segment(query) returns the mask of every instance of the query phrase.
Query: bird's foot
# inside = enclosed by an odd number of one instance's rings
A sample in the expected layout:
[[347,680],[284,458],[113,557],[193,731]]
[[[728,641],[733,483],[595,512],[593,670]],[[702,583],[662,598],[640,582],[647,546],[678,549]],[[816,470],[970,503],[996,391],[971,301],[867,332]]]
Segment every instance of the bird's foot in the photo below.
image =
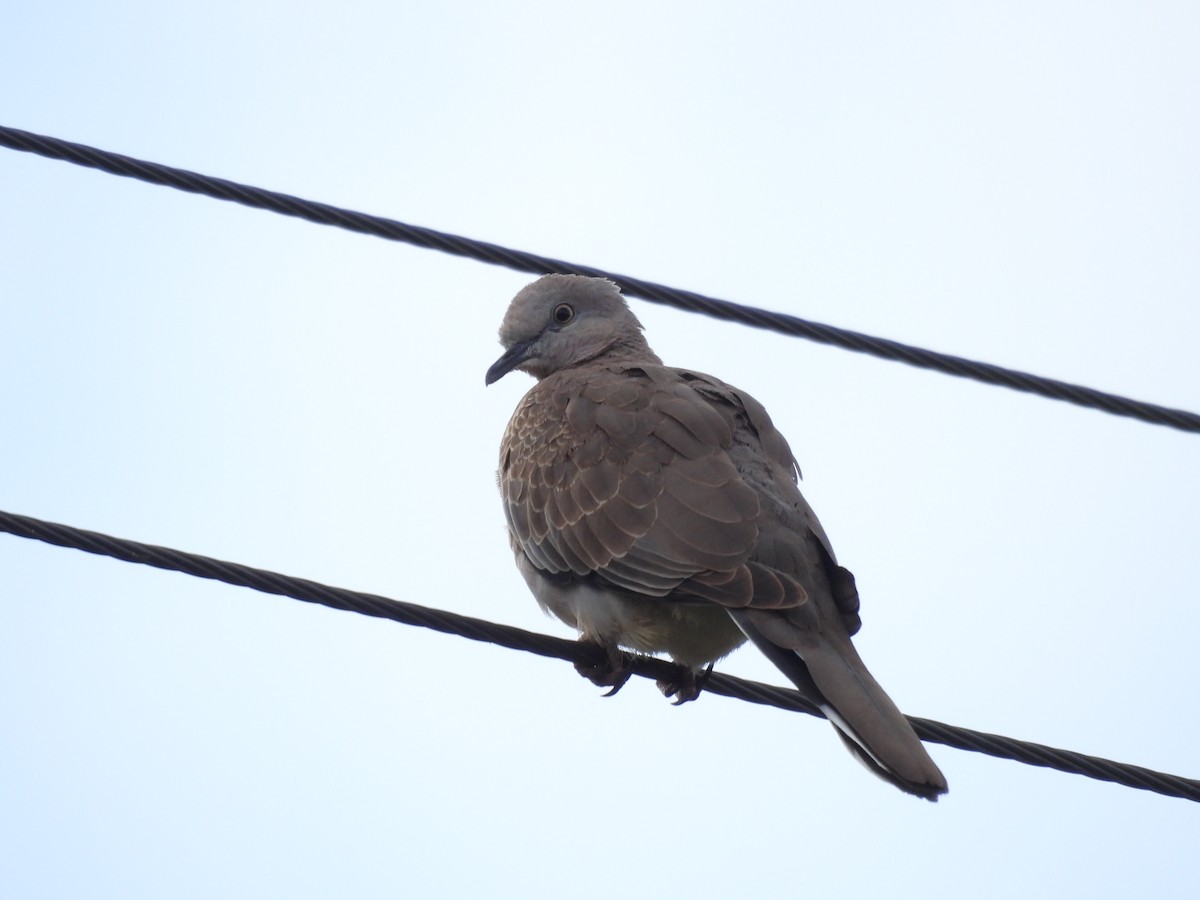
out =
[[576,672],[597,686],[611,688],[603,696],[609,697],[615,695],[628,681],[632,674],[627,655],[616,646],[603,646],[581,637],[581,642],[588,643],[603,649],[606,655],[605,661],[597,664],[580,662],[575,664]]
[[686,669],[682,677],[677,680],[660,680],[655,683],[667,698],[674,697],[673,704],[677,706],[696,699],[701,693],[713,670],[713,666],[711,662],[706,668],[699,670],[692,668]]

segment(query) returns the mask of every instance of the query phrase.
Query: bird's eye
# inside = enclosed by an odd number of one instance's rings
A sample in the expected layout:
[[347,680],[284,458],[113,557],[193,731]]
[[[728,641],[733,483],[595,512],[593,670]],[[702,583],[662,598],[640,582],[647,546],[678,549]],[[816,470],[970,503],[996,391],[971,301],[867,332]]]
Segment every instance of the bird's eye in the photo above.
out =
[[561,325],[566,324],[572,320],[575,314],[573,307],[564,303],[555,307],[552,314],[555,322]]

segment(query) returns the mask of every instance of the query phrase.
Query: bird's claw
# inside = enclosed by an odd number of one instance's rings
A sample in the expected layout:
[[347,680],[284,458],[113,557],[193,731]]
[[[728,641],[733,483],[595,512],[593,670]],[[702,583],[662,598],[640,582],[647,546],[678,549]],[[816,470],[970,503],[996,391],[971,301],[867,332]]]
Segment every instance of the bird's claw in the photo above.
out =
[[[604,647],[606,655],[605,661],[597,664],[579,662],[575,664],[576,671],[596,686],[611,688],[601,696],[610,697],[618,693],[629,680],[632,675],[627,656],[617,646]],[[597,646],[594,642],[584,641]]]
[[669,698],[674,697],[672,705],[678,706],[696,699],[701,693],[713,670],[713,664],[711,663],[703,670],[687,669],[681,678],[675,681],[663,680],[657,681],[657,685],[664,695]]

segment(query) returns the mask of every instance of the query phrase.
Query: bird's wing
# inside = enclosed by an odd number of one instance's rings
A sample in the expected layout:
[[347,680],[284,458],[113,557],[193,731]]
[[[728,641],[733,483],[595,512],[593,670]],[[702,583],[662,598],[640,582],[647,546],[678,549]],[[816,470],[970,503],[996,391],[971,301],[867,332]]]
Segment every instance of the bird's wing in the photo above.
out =
[[[502,441],[499,478],[514,544],[542,572],[598,578],[628,592],[677,600],[707,600],[731,607],[785,608],[803,606],[813,585],[756,558],[764,509],[763,489],[752,480],[772,477],[769,459],[746,431],[751,419],[737,394],[723,393],[715,380],[659,366],[631,368],[581,367],[543,379],[520,404]],[[747,477],[739,468],[739,457],[757,454],[759,470]],[[809,564],[818,564],[815,541]],[[802,513],[792,512],[793,521],[802,521]],[[792,480],[791,491],[803,502]]]

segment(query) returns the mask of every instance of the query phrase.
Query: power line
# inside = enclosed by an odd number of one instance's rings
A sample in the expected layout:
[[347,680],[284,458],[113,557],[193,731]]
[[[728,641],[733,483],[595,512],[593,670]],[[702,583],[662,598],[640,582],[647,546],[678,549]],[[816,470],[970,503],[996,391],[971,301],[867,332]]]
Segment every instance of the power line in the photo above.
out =
[[936,371],[1033,394],[1184,431],[1200,433],[1200,415],[1129,398],[1004,367],[951,355],[754,307],[750,307],[587,266],[546,257],[222,179],[130,157],[47,136],[0,126],[0,145],[107,172],[370,235],[411,244],[539,275],[549,272],[607,277],[619,284],[624,292],[650,301]]
[[[50,544],[213,580],[334,608],[391,620],[558,659],[593,664],[604,662],[604,654],[597,647],[467,616],[346,589],[177,550],[123,539],[7,512],[0,512],[0,531]],[[909,721],[923,740],[1185,799],[1200,802],[1200,781],[1087,755],[911,716]],[[707,692],[821,717],[820,713],[797,692],[714,672],[703,687]],[[634,656],[629,658],[633,673],[656,680],[677,680],[681,674],[678,666],[659,659]]]

